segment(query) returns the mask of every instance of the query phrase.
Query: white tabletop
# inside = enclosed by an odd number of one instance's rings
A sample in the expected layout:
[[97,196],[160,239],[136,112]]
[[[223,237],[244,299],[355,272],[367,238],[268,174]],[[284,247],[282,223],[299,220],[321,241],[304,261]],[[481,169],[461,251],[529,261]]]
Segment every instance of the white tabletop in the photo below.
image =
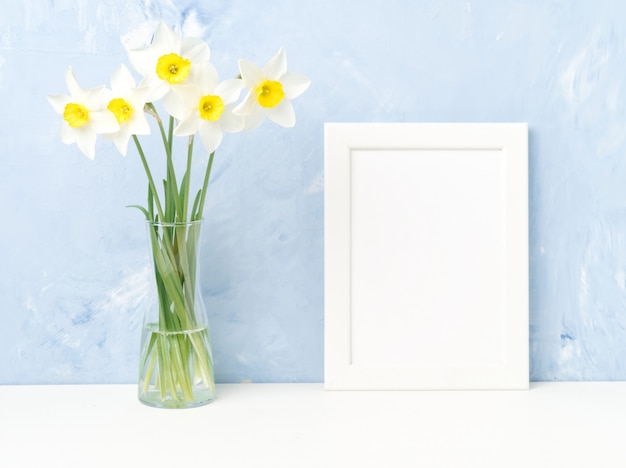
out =
[[529,391],[482,391],[356,392],[324,391],[322,384],[240,384],[218,385],[216,400],[208,406],[187,410],[166,410],[147,407],[137,402],[135,385],[32,386],[0,386],[0,467],[203,467],[482,467],[626,467],[626,382],[609,383],[533,383]]

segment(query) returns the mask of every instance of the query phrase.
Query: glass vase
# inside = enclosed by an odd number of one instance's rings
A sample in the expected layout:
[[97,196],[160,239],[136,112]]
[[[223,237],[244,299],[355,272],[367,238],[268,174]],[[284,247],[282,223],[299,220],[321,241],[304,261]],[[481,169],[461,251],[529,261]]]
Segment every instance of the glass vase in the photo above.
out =
[[158,223],[149,221],[147,225],[148,241],[154,274],[142,331],[138,385],[138,399],[146,405],[163,408],[187,408],[209,404],[215,398],[215,389],[209,328],[206,311],[200,289],[198,264],[199,260],[202,221],[183,223]]

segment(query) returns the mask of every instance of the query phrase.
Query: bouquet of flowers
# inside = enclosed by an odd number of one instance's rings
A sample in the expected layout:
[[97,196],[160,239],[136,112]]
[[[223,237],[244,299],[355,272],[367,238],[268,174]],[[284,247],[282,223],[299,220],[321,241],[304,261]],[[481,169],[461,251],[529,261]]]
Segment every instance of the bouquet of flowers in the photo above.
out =
[[[110,90],[103,86],[87,89],[80,86],[70,66],[64,78],[70,95],[49,95],[48,99],[53,108],[63,116],[60,133],[62,141],[67,144],[76,143],[83,154],[93,160],[97,134],[112,141],[124,157],[131,137],[135,145],[147,177],[148,191],[146,206],[133,205],[144,214],[148,222],[158,299],[158,320],[145,325],[140,366],[139,396],[142,401],[158,406],[191,406],[212,400],[214,390],[212,361],[208,335],[196,290],[196,276],[199,233],[214,156],[225,133],[253,130],[266,118],[286,128],[295,126],[295,114],[291,102],[308,88],[311,80],[301,75],[287,71],[286,52],[281,48],[262,69],[247,59],[239,60],[240,77],[220,81],[210,58],[209,45],[197,38],[181,38],[162,22],[157,27],[151,43],[142,48],[128,51],[129,61],[142,78],[138,85],[126,66],[121,65],[112,73]],[[155,119],[165,151],[166,169],[161,189],[157,186],[138,136],[149,135],[151,131],[147,116]],[[190,186],[194,139],[196,132],[209,156],[201,187],[193,194]],[[174,137],[187,137],[186,169],[181,178],[176,175],[173,151]],[[159,101],[169,117],[167,125],[162,121],[156,105]],[[239,101],[243,90],[246,96]]]

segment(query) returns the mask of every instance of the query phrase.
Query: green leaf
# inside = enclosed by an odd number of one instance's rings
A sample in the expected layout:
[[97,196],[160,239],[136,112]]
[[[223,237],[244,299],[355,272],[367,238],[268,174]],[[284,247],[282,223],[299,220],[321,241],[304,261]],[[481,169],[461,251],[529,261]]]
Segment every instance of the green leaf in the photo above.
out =
[[152,219],[149,212],[143,207],[139,205],[128,205],[125,207],[131,208],[135,208],[140,210],[145,216],[147,220],[151,220]]
[[172,193],[171,187],[167,180],[164,179],[163,182],[165,198],[165,211],[164,215],[165,219],[164,218],[163,222],[174,222],[175,210],[176,208],[174,199]]
[[150,214],[149,220],[155,219],[154,216],[154,195],[152,191],[152,189],[149,184],[148,187],[148,210],[149,216]]
[[201,217],[201,212],[199,217],[198,214],[196,211],[198,208],[200,202],[202,191],[203,190],[199,190],[196,196],[194,201],[193,206],[191,213],[192,213],[192,217],[191,219],[195,221]]
[[[183,177],[180,189],[179,200],[180,206],[178,208],[183,210],[187,203],[186,196],[186,190],[188,175],[187,171]],[[187,221],[185,220],[183,219],[183,221]]]

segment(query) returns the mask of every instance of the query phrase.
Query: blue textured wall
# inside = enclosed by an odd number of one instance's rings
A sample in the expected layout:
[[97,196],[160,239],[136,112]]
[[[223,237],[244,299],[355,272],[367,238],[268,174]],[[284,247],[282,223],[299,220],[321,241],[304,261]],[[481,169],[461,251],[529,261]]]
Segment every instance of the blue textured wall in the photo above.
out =
[[[125,60],[124,45],[140,45],[161,18],[186,35],[203,37],[212,48],[212,60],[223,78],[237,74],[236,61],[241,56],[262,64],[285,45],[290,69],[312,78],[312,87],[294,102],[298,121],[291,131],[267,123],[253,132],[227,136],[217,155],[207,209],[203,248],[203,288],[212,323],[217,381],[322,381],[323,368],[323,121],[524,121],[530,126],[530,178],[531,380],[626,380],[626,4],[620,1],[466,1],[340,0],[292,1],[110,0],[106,1],[2,0],[0,19],[0,155],[2,162],[0,247],[0,383],[135,382],[142,297],[149,274],[142,215],[123,206],[144,201],[146,187],[141,165],[132,147],[124,160],[108,142],[99,142],[95,161],[88,161],[75,146],[63,146],[58,137],[59,117],[46,102],[46,94],[66,93],[63,72],[71,64],[84,87],[106,84],[113,69]],[[147,145],[151,155],[163,150]]]

